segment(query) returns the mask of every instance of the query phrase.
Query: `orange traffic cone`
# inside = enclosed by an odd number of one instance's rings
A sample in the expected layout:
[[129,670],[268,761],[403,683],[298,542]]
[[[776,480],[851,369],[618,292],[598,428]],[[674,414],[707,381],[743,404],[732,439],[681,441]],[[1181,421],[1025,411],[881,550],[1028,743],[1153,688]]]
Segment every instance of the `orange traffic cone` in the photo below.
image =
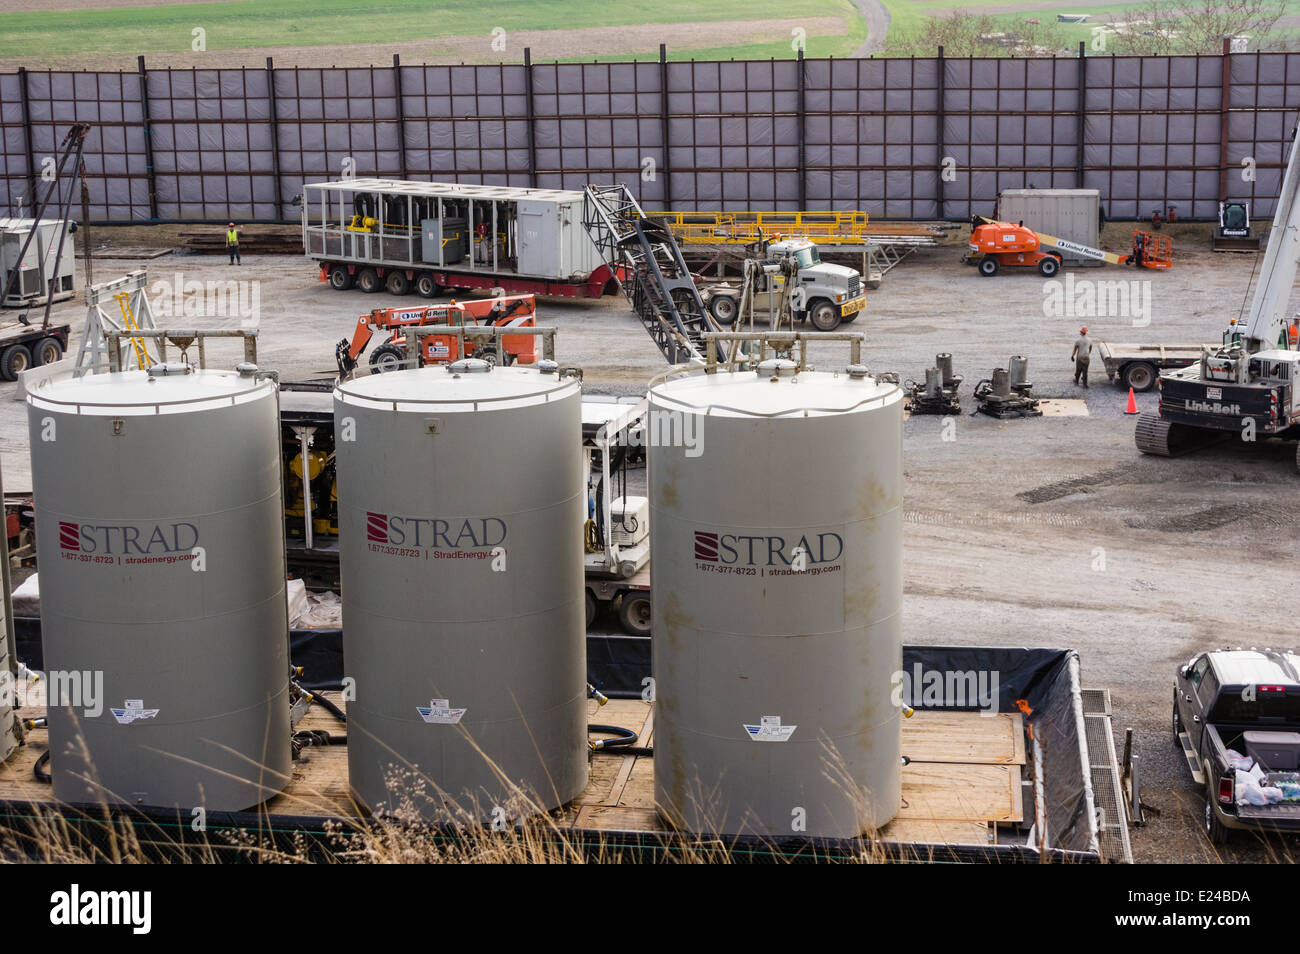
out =
[[1124,414],[1132,415],[1140,413],[1136,405],[1134,390],[1131,386],[1129,389],[1128,403]]

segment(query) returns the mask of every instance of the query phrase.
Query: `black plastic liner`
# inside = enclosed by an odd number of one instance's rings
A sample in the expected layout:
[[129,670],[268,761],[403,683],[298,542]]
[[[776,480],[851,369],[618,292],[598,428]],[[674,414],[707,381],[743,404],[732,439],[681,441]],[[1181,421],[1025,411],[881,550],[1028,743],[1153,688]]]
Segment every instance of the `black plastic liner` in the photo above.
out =
[[[1042,752],[1044,797],[1049,853],[1056,859],[1099,861],[1095,807],[1084,730],[1077,655],[1073,650],[993,647],[903,646],[904,671],[912,675],[919,664],[923,672],[981,672],[998,674],[998,712],[1016,712],[1022,699],[1031,711],[1027,719]],[[588,635],[588,680],[611,698],[640,698],[651,673],[651,637]],[[340,629],[291,631],[291,655],[293,663],[304,668],[303,685],[313,689],[337,688],[345,675]],[[900,858],[970,860],[1037,860],[1039,853],[1032,847],[1009,845],[958,847],[956,846],[889,846],[886,853]],[[15,618],[18,658],[35,669],[43,669],[39,619]],[[618,843],[642,848],[653,853],[663,847],[658,836],[631,832],[620,834]],[[849,857],[862,849],[857,842],[826,842],[812,853],[824,857]],[[979,703],[960,704],[961,700],[945,698],[940,705],[911,702],[915,708],[976,710]],[[307,818],[286,821],[277,816],[277,823],[302,831],[314,830],[322,820]],[[228,820],[232,827],[257,823],[253,813],[239,813]],[[783,857],[797,850],[794,844],[780,847]],[[1030,745],[1025,755],[1031,767],[1035,756]],[[1032,800],[1026,793],[1026,813],[1033,812]]]

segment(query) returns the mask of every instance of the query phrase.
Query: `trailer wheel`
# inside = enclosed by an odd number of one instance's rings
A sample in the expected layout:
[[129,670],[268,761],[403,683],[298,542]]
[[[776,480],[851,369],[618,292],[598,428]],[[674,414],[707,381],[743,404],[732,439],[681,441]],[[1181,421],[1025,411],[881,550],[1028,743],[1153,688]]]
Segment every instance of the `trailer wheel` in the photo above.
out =
[[0,375],[6,381],[16,381],[18,375],[32,366],[32,353],[25,344],[14,344],[5,349],[0,357]]
[[406,354],[404,349],[394,344],[388,343],[376,347],[372,352],[369,361],[371,373],[384,373],[401,369],[406,361]]
[[708,310],[717,323],[723,327],[730,327],[735,321],[738,310],[738,303],[729,295],[719,294],[712,297],[708,304]]
[[986,256],[979,260],[978,269],[980,275],[986,277],[991,277],[996,275],[999,270],[999,262],[994,258]]
[[1213,778],[1207,784],[1203,824],[1205,832],[1210,842],[1215,845],[1223,845],[1228,841],[1230,830],[1220,822],[1216,809],[1216,795],[1213,785]]
[[585,594],[586,627],[589,629],[593,624],[596,618],[598,611],[598,603],[592,592],[588,589]]
[[1121,377],[1122,386],[1133,388],[1135,392],[1145,392],[1151,390],[1157,379],[1157,374],[1154,366],[1146,362],[1134,362],[1124,366]]
[[368,267],[361,270],[356,277],[356,287],[365,293],[374,293],[380,290],[381,284],[377,271],[374,268]]
[[808,310],[808,317],[813,327],[822,332],[832,332],[841,324],[840,310],[828,301],[822,300],[814,302]]
[[388,273],[385,282],[385,286],[388,293],[395,296],[404,296],[410,291],[410,282],[405,273],[400,270],[393,270]]
[[649,591],[629,590],[622,595],[619,611],[619,621],[625,632],[635,636],[649,636],[651,632],[651,595]]
[[329,272],[329,283],[334,290],[342,291],[351,289],[354,284],[354,277],[347,267],[342,265],[334,265]]
[[432,299],[438,296],[442,290],[432,274],[426,272],[417,275],[415,285],[417,293],[422,297],[428,299]]
[[42,366],[57,362],[62,356],[64,352],[63,346],[57,338],[48,337],[39,341],[33,352],[34,366]]
[[1049,278],[1055,276],[1060,268],[1060,262],[1055,256],[1049,255],[1038,262],[1038,269],[1041,275]]

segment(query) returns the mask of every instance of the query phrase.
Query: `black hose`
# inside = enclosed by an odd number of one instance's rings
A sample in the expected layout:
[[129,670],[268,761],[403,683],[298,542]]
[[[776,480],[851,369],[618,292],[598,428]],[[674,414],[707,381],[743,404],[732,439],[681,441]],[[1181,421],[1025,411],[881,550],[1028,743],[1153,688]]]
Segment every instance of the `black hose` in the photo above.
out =
[[50,757],[50,750],[47,749],[38,759],[33,767],[33,774],[37,781],[44,783],[52,783],[52,774],[42,771],[42,766],[48,764]]
[[324,730],[301,730],[293,733],[293,739],[303,746],[344,745],[348,742],[346,735],[334,735]]
[[309,692],[311,701],[319,704],[340,721],[346,723],[347,719],[345,713],[324,695],[318,692]]
[[621,746],[611,750],[621,755],[634,756],[644,756],[649,757],[653,756],[654,752],[653,747],[629,746]]
[[625,747],[633,745],[638,739],[638,734],[634,731],[622,727],[598,724],[591,724],[587,727],[589,733],[613,734],[617,738],[597,740],[591,743],[594,750],[603,750],[617,748],[621,751],[625,751]]

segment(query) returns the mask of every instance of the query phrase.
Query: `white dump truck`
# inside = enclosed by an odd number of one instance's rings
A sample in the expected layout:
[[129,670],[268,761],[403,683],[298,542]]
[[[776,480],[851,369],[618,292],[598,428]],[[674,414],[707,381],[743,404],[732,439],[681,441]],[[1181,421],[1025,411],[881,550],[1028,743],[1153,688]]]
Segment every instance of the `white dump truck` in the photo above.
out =
[[[821,261],[816,243],[804,238],[787,238],[770,243],[756,273],[759,284],[754,290],[755,308],[774,307],[785,291],[786,275],[793,275],[794,287],[788,290],[790,309],[795,320],[807,319],[817,330],[829,332],[855,319],[864,307],[865,299],[860,272],[850,268]],[[712,317],[722,328],[731,326],[740,314],[744,283],[719,283],[702,285],[700,294]]]

